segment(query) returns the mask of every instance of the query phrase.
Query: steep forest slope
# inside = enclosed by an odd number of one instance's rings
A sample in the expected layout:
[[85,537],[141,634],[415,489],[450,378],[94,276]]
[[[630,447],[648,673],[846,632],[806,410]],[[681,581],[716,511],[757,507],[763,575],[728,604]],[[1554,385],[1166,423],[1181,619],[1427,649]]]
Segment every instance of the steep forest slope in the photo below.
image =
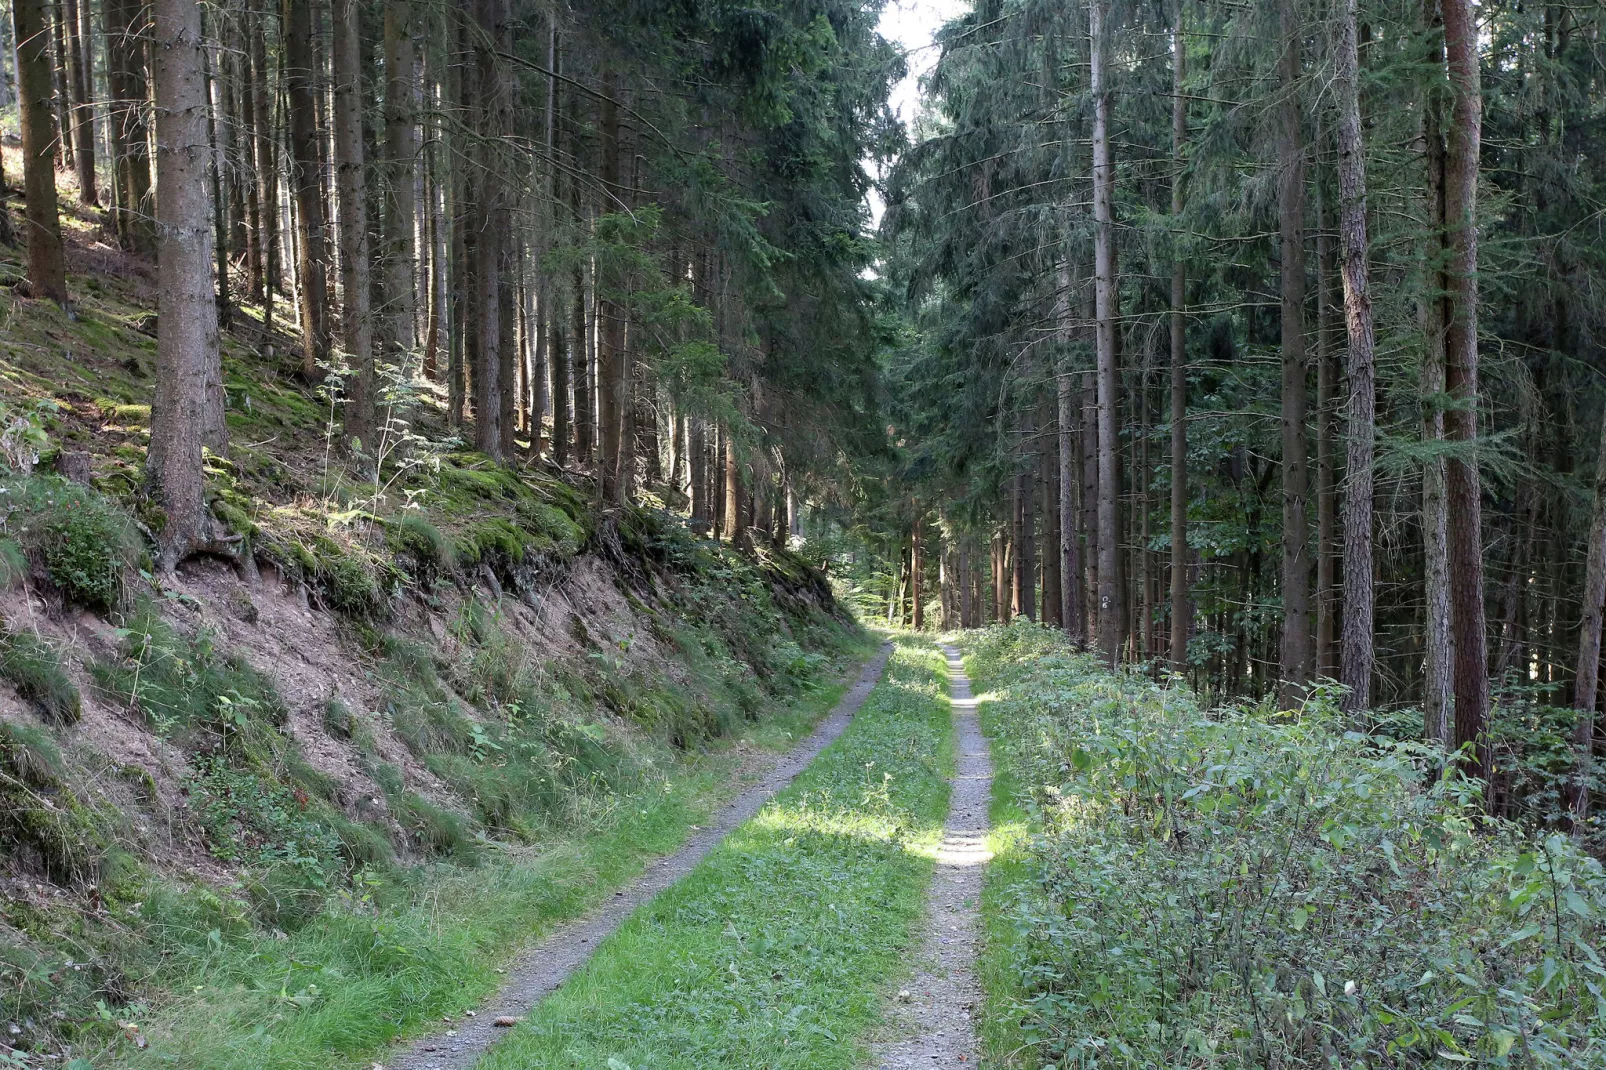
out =
[[[601,509],[593,481],[548,463],[499,465],[461,447],[429,389],[397,399],[383,480],[355,478],[330,446],[330,398],[287,375],[292,344],[240,314],[222,342],[230,454],[207,459],[207,501],[227,537],[162,584],[151,578],[152,515],[142,493],[155,343],[151,265],[119,252],[93,215],[66,216],[72,311],[0,288],[0,681],[0,1017],[8,1050],[113,1061],[178,1014],[244,1033],[321,999],[365,968],[378,976],[326,1029],[354,1053],[491,983],[489,949],[506,948],[543,915],[572,913],[681,834],[713,783],[698,753],[818,690],[863,641],[819,573],[759,531],[741,551],[693,537],[676,517],[648,506]],[[19,249],[0,247],[0,280],[20,278]],[[778,738],[800,726],[796,716],[766,730]]]

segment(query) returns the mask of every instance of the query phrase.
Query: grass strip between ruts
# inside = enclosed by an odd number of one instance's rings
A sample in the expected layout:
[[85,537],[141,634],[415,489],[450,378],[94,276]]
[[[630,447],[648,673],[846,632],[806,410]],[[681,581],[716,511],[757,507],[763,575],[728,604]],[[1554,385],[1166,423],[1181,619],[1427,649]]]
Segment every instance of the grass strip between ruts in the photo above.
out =
[[482,1070],[581,1068],[644,1070],[828,1068],[853,1066],[862,1053],[862,1035],[880,1021],[885,983],[900,974],[918,922],[948,802],[952,733],[943,659],[928,640],[901,635],[887,669],[846,732],[764,810],[734,832],[687,877],[654,900],[604,943],[588,966],[542,1004],[518,1030],[477,1065]]
[[[208,1070],[304,1070],[372,1066],[376,1049],[393,1038],[417,1032],[421,1025],[472,1007],[502,981],[497,966],[562,921],[575,917],[642,872],[650,860],[676,851],[691,830],[742,786],[731,774],[735,756],[728,751],[664,766],[662,777],[614,800],[607,813],[523,855],[469,869],[441,866],[420,872],[417,888],[404,905],[360,904],[326,913],[286,939],[235,948],[226,946],[193,979],[193,993],[163,1008],[144,1024],[152,1045],[137,1065],[204,1067]],[[803,735],[847,690],[852,677],[814,689],[749,734],[768,749],[781,750]],[[855,652],[862,661],[875,649],[867,645]]]

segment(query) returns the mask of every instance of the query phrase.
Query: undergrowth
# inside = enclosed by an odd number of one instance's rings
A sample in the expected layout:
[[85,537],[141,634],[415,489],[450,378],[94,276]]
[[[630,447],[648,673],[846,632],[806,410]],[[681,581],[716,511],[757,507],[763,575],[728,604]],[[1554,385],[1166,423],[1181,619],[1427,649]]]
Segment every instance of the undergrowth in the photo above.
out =
[[1606,874],[1562,835],[1535,835],[1484,816],[1468,783],[1438,774],[1441,756],[1420,744],[1346,732],[1337,712],[1318,697],[1295,716],[1241,708],[1202,710],[1188,692],[1127,673],[1113,675],[1048,629],[1016,624],[969,638],[969,662],[1002,766],[1015,780],[1032,825],[1019,865],[995,872],[988,895],[1006,919],[990,931],[988,1031],[997,1055],[1025,1067],[1279,1066],[1290,1067],[1470,1065],[1536,1067],[1606,1067],[1606,962]]

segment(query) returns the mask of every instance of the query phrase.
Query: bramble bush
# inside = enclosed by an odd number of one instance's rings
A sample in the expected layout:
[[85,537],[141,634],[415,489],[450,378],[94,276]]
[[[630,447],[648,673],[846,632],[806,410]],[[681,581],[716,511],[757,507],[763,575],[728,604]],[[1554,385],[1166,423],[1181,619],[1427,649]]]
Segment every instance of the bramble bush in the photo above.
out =
[[967,645],[996,752],[1022,789],[1032,828],[1023,879],[1006,891],[1015,938],[1008,947],[1014,992],[993,994],[989,1013],[1019,1025],[1033,1066],[1116,1067],[1606,1066],[1605,879],[1601,865],[1560,834],[1541,835],[1484,816],[1471,783],[1438,773],[1443,755],[1423,744],[1349,732],[1321,694],[1296,714],[1241,708],[1201,709],[1191,693],[1129,673],[1112,674],[1048,629],[1019,624],[982,633]]

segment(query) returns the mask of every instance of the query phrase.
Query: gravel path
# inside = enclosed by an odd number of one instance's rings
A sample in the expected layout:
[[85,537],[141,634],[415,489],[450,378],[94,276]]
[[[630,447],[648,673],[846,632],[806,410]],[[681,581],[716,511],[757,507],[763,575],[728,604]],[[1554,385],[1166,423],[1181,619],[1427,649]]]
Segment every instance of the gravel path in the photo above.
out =
[[393,1052],[382,1064],[384,1070],[464,1070],[509,1032],[493,1023],[522,1017],[589,959],[598,944],[620,926],[634,911],[685,875],[730,832],[756,814],[773,795],[788,785],[821,751],[842,733],[879,678],[892,650],[890,642],[865,666],[856,682],[809,737],[774,763],[757,782],[717,812],[709,824],[696,831],[676,854],[663,859],[591,914],[557,928],[509,965],[506,982],[496,995],[476,1009],[475,1016],[456,1021]]
[[915,972],[899,995],[892,1021],[899,1038],[872,1046],[872,1066],[887,1070],[904,1070],[915,1067],[972,1067],[978,1063],[973,1013],[981,994],[974,971],[980,932],[979,904],[985,866],[992,856],[987,848],[992,771],[987,742],[980,729],[975,702],[957,649],[945,646],[957,743],[956,774],[935,876],[928,892],[926,922]]

